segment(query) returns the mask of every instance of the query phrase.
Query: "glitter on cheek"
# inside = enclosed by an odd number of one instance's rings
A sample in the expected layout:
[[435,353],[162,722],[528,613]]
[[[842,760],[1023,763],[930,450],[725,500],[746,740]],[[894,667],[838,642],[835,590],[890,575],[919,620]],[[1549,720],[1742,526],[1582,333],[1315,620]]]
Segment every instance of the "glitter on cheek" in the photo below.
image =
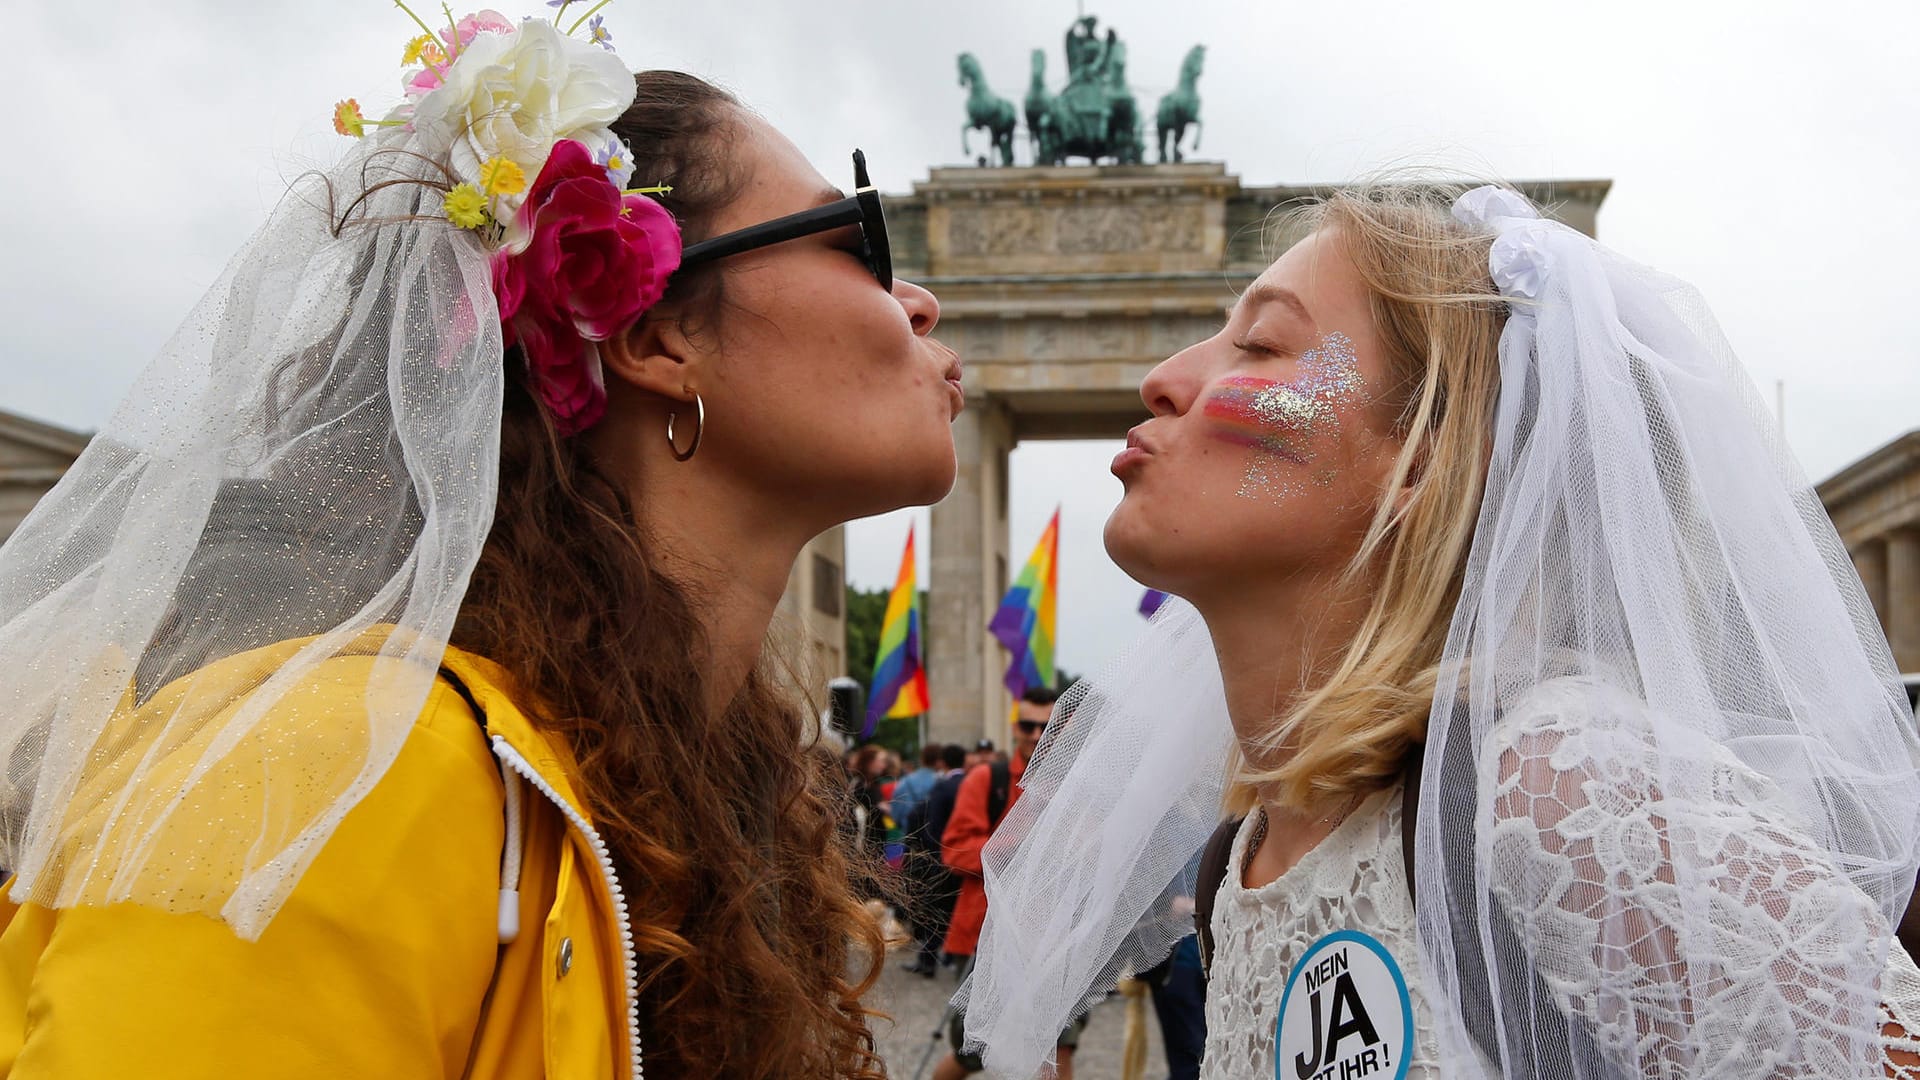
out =
[[1249,463],[1236,493],[1239,497],[1252,499],[1263,498],[1273,501],[1283,501],[1303,491],[1295,479],[1277,469],[1273,461],[1256,456]]
[[[1312,444],[1323,436],[1336,436],[1340,429],[1338,408],[1359,400],[1364,389],[1350,337],[1336,332],[1324,336],[1319,344],[1299,356],[1296,377],[1284,383],[1250,376],[1231,376],[1219,382],[1206,401],[1202,412],[1213,424],[1213,434],[1224,441],[1254,449],[1237,494],[1246,497],[1285,498],[1302,490],[1280,462],[1301,466],[1313,463]],[[1315,487],[1330,487],[1334,478],[1330,470],[1322,470],[1312,478]]]
[[1307,461],[1304,436],[1310,436],[1321,404],[1299,393],[1293,386],[1259,378],[1240,376],[1223,379],[1207,401],[1202,412],[1213,424],[1213,435],[1231,444],[1251,447],[1266,454],[1303,464]]

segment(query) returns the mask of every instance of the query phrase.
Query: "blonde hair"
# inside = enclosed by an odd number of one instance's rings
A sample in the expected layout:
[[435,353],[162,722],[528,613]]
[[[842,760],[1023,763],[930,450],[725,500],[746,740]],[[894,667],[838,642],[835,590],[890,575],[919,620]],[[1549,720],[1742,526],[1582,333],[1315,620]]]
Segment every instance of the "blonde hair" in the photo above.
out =
[[1300,808],[1378,790],[1399,774],[1408,751],[1423,741],[1440,659],[1469,553],[1490,451],[1498,388],[1498,345],[1507,312],[1486,270],[1491,237],[1455,223],[1449,209],[1465,188],[1392,182],[1346,189],[1275,215],[1279,234],[1295,238],[1331,229],[1365,284],[1391,381],[1379,404],[1394,411],[1393,429],[1404,441],[1369,529],[1338,583],[1340,591],[1366,603],[1365,615],[1325,680],[1302,693],[1259,740],[1280,764],[1262,769],[1236,753],[1227,794],[1228,810],[1245,814],[1263,797]]

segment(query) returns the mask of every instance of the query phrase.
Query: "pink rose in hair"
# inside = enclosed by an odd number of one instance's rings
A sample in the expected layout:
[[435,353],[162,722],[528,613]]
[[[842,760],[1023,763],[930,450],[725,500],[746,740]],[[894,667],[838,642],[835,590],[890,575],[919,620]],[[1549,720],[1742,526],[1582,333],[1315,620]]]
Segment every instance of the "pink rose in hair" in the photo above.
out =
[[[446,49],[438,63],[428,58],[420,70],[407,73],[403,78],[403,91],[411,99],[418,99],[443,85],[445,69],[455,60],[455,54],[470,45],[481,32],[507,34],[517,31],[518,26],[497,11],[485,10],[460,19],[452,29],[442,29],[437,32]],[[458,48],[454,47],[456,30],[458,35]]]
[[[465,16],[455,26],[459,36],[459,48],[463,49],[473,41],[480,32],[487,32],[504,34],[514,32],[519,26],[497,11],[489,9]],[[438,31],[439,37],[451,48],[453,44],[453,33],[443,29]]]
[[669,212],[648,197],[621,195],[585,144],[565,139],[557,143],[518,214],[517,226],[531,235],[523,251],[499,251],[493,258],[494,286],[507,343],[523,346],[533,389],[552,408],[564,435],[591,427],[605,411],[605,387],[596,351],[590,344],[626,330],[661,297],[681,258],[681,231]]
[[415,100],[440,87],[443,82],[441,72],[429,63],[417,71],[406,73],[403,84],[404,93],[411,99]]

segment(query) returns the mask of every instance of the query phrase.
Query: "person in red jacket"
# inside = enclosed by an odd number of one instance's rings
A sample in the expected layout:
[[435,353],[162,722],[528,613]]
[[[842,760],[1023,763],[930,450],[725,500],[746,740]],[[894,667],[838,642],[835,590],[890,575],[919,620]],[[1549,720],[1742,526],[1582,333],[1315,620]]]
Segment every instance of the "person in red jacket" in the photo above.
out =
[[[1019,798],[1019,780],[1050,720],[1059,693],[1048,686],[1029,688],[1016,708],[1013,757],[1009,763],[992,762],[973,766],[964,778],[941,841],[942,862],[960,879],[960,888],[943,951],[967,958],[959,977],[966,978],[989,906],[984,886],[981,852],[992,832]],[[960,1015],[951,1014],[948,1036],[953,1049],[935,1068],[932,1080],[954,1080],[984,1070],[978,1055],[962,1052],[964,1037]],[[1072,1057],[1086,1018],[1082,1014],[1062,1032],[1057,1048],[1057,1075],[1060,1080],[1072,1080]]]

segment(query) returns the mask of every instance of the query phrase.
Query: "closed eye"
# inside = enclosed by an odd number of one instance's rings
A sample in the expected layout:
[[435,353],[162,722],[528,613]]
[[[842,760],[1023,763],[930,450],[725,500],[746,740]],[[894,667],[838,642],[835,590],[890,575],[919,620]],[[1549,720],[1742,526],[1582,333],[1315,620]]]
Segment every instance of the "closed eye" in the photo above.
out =
[[1236,350],[1270,358],[1284,358],[1292,354],[1285,349],[1274,343],[1249,336],[1244,336],[1234,341],[1233,346]]

